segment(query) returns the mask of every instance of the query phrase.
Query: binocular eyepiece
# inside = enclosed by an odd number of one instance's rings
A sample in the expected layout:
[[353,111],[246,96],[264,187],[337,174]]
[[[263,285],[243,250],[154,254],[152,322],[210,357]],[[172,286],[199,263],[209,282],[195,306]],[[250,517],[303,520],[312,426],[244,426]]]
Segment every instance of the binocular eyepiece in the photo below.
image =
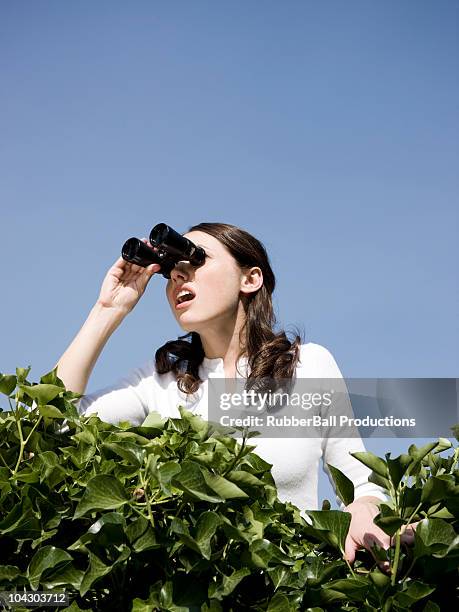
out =
[[192,265],[197,266],[202,265],[205,260],[206,254],[203,248],[197,247],[194,243],[177,232],[173,228],[163,223],[159,223],[151,230],[149,238],[151,245],[157,249],[153,250],[138,238],[132,237],[125,242],[122,248],[122,256],[124,260],[145,267],[153,263],[161,264],[161,274],[166,278],[170,278],[170,272],[179,261],[189,261]]

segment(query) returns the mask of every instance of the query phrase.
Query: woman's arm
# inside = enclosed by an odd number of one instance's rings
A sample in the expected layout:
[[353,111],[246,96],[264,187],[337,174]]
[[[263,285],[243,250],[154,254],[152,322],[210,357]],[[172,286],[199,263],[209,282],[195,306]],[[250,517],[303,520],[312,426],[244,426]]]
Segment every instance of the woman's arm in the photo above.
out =
[[111,335],[123,321],[125,315],[96,303],[82,327],[67,349],[57,363],[57,375],[64,383],[67,389],[81,394],[85,392],[89,378],[100,354]]
[[146,268],[126,262],[121,256],[109,270],[104,278],[99,297],[84,324],[72,342],[57,363],[57,374],[69,390],[79,393],[84,393],[90,376],[100,354],[111,335],[135,306],[143,294],[150,279],[160,268],[160,264],[152,264]]
[[[356,551],[361,548],[365,548],[374,556],[372,549],[375,543],[383,549],[388,549],[391,545],[391,538],[380,528],[374,523],[374,519],[379,512],[379,504],[390,499],[387,491],[381,487],[368,481],[371,470],[349,454],[353,452],[366,450],[361,438],[358,434],[358,430],[354,430],[355,437],[351,438],[323,438],[323,452],[324,468],[330,478],[330,473],[327,464],[335,466],[348,476],[354,485],[354,501],[346,506],[342,504],[341,509],[351,514],[351,521],[345,544],[345,557],[350,563],[354,563]],[[333,357],[327,350],[323,349],[321,357],[323,361],[322,365],[323,377],[342,379],[342,375]],[[408,525],[402,536],[402,542],[412,545],[416,524]],[[348,405],[342,407],[346,412],[353,413],[344,380],[341,381],[346,392],[343,397],[345,402],[347,397]],[[378,562],[379,567],[386,572],[390,572],[390,565],[388,561]]]

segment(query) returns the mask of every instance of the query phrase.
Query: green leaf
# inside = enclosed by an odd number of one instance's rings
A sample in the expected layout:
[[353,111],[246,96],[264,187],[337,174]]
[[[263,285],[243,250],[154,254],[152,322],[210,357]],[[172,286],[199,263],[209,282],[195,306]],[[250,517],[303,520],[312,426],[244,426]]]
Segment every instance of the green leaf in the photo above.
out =
[[415,560],[423,556],[439,555],[441,556],[447,553],[449,546],[454,542],[456,535],[454,528],[447,522],[441,519],[432,518],[430,519],[424,519],[419,523],[414,531],[415,542],[413,551]]
[[115,567],[128,559],[130,555],[130,548],[125,547],[114,562],[110,565],[106,565],[99,557],[91,552],[89,552],[89,565],[83,577],[79,590],[81,596],[84,596],[97,580],[98,580],[112,571]]
[[452,447],[452,443],[449,439],[441,437],[438,440],[437,446],[435,449],[435,454],[441,453],[442,452]]
[[197,522],[195,540],[202,554],[206,559],[210,559],[211,553],[211,540],[215,533],[218,527],[221,523],[221,519],[219,518],[218,514],[212,511],[207,511],[200,515]]
[[317,535],[334,547],[337,548],[344,554],[345,543],[351,520],[351,514],[347,512],[343,512],[335,510],[327,510],[325,511],[306,511],[307,515],[309,515],[313,522],[313,530],[318,531]]
[[[155,597],[153,601],[149,598],[146,600],[142,600],[138,598],[135,598],[132,603],[132,607],[131,612],[152,612],[152,610],[158,609],[159,604],[159,600]],[[155,607],[156,604],[156,609]]]
[[31,500],[27,497],[22,499],[22,504],[18,504],[6,515],[0,523],[0,533],[10,535],[17,539],[33,539],[40,536],[42,531],[40,523],[32,508]]
[[314,556],[307,556],[305,559],[305,564],[303,569],[304,575],[307,580],[307,585],[311,587],[316,587],[329,580],[340,572],[344,565],[344,561],[340,560],[330,561],[325,564],[321,558]]
[[264,487],[263,481],[258,478],[251,473],[246,471],[240,470],[234,470],[226,474],[226,478],[232,482],[240,486],[257,487]]
[[26,379],[31,369],[31,365],[26,368],[16,368],[16,372],[17,380],[18,384],[19,384],[23,383]]
[[159,413],[155,411],[151,411],[146,418],[142,424],[142,428],[146,428],[163,429],[167,419],[163,418]]
[[75,511],[74,519],[81,517],[89,511],[100,510],[116,509],[122,506],[130,500],[121,484],[115,477],[108,475],[98,475],[89,480],[82,498]]
[[361,602],[365,601],[368,588],[368,581],[363,578],[349,578],[343,579],[339,579],[328,582],[325,586],[327,590],[333,591],[333,593],[339,593],[345,596],[344,598],[350,601],[354,601]]
[[221,605],[216,599],[212,599],[208,606],[205,602],[201,607],[201,612],[223,612],[223,609]]
[[0,565],[0,582],[3,581],[11,581],[15,579],[16,577],[20,575],[20,571],[18,567],[10,565]]
[[119,545],[124,539],[124,532],[126,525],[124,516],[117,512],[107,512],[102,515],[100,519],[93,523],[85,533],[73,544],[68,547],[68,550],[86,550],[85,544],[94,540],[97,538],[98,546]]
[[65,551],[49,545],[38,550],[33,557],[27,570],[27,575],[31,586],[34,591],[38,588],[43,572],[53,568],[62,563],[72,561],[72,557]]
[[328,467],[332,476],[335,486],[337,494],[342,501],[346,506],[354,501],[354,486],[352,481],[342,472],[337,468],[328,463]]
[[[250,453],[244,457],[243,465],[248,467],[250,472],[253,474],[262,474],[269,471],[272,467],[272,463],[269,463],[254,453]],[[236,443],[236,441],[233,437],[229,439]]]
[[41,415],[46,417],[53,418],[64,418],[64,416],[62,412],[56,407],[52,405],[43,405],[39,404],[38,409]]
[[136,553],[141,552],[145,550],[149,550],[162,547],[161,546],[156,537],[155,531],[149,525],[145,532],[134,542],[133,547]]
[[235,484],[223,477],[205,470],[203,470],[204,479],[207,485],[224,500],[239,498],[248,498],[249,496]]
[[389,455],[386,456],[386,460],[391,480],[395,489],[397,489],[403,477],[406,473],[411,463],[413,462],[413,458],[409,455],[405,454],[401,454],[398,458],[390,459]]
[[383,572],[377,567],[369,573],[369,577],[371,581],[378,589],[383,590],[390,585],[390,576]]
[[34,483],[40,481],[40,474],[36,471],[30,468],[26,468],[18,472],[17,472],[15,477],[17,481],[28,483]]
[[38,405],[47,405],[51,401],[57,397],[63,390],[62,388],[56,385],[46,384],[38,384],[31,386],[21,385],[20,388],[24,393],[36,401]]
[[87,612],[87,608],[83,609],[79,607],[75,600],[71,603],[71,605],[65,608],[63,608],[61,612]]
[[183,420],[190,424],[191,428],[198,434],[198,439],[202,440],[206,437],[209,426],[207,422],[198,415],[194,414],[187,409],[180,405],[179,411]]
[[276,593],[271,599],[267,608],[267,612],[295,612],[296,608],[292,608],[289,603],[289,601],[287,597],[281,593]]
[[428,601],[422,610],[422,612],[441,612],[441,610],[439,606],[434,602],[430,601]]
[[139,516],[127,526],[125,533],[130,543],[132,544],[143,534],[144,534],[150,522],[143,516]]
[[61,449],[62,451],[71,461],[77,468],[85,468],[90,460],[96,453],[96,447],[92,445],[82,443],[78,445],[80,446],[65,447]]
[[56,366],[54,369],[44,375],[40,378],[40,383],[55,385],[59,386],[60,387],[64,390],[65,390],[65,386],[63,382],[57,375],[57,371],[58,367]]
[[77,569],[73,564],[70,564],[62,569],[58,569],[49,576],[42,580],[43,586],[47,589],[54,589],[57,587],[66,586],[70,586],[78,590],[84,577],[85,571]]
[[72,436],[72,440],[78,443],[80,442],[85,444],[92,445],[96,445],[96,438],[94,434],[89,427],[87,427],[76,434]]
[[405,522],[397,513],[392,507],[382,502],[379,506],[380,514],[374,519],[374,523],[379,527],[387,534],[391,536],[395,534],[396,532]]
[[145,450],[137,445],[124,441],[121,443],[111,443],[105,442],[103,447],[109,450],[123,459],[134,465],[138,467],[142,464],[145,456]]
[[169,483],[173,477],[181,472],[181,467],[177,462],[173,461],[169,461],[162,464],[158,469],[158,477],[159,481],[163,484]]
[[379,475],[372,471],[368,478],[368,481],[377,485],[380,486],[387,491],[390,487],[390,482],[389,478],[385,478]]
[[274,587],[274,590],[277,590],[279,587],[288,583],[288,580],[292,573],[292,568],[290,567],[276,566],[269,569],[268,572],[269,575]]
[[442,474],[444,475],[434,476],[429,478],[422,489],[421,499],[423,502],[427,501],[431,504],[444,500],[450,497],[457,497],[459,494],[459,485],[456,485],[454,476],[449,474]]
[[394,601],[400,606],[406,607],[408,609],[412,609],[412,607],[415,603],[432,593],[436,588],[416,580],[404,585],[404,589],[394,595]]
[[438,442],[433,442],[427,444],[422,447],[418,447],[412,443],[408,450],[409,454],[416,462],[420,462],[426,455],[438,446]]
[[181,472],[172,479],[172,484],[178,488],[190,494],[191,496],[204,501],[216,502],[217,503],[223,501],[223,498],[214,494],[212,490],[208,487],[204,478],[203,473],[199,465],[191,461],[184,461],[181,467]]
[[0,374],[0,392],[8,396],[10,396],[15,389],[16,388],[17,380],[16,376],[12,375],[6,375]]
[[159,601],[161,606],[167,610],[170,610],[173,605],[173,582],[169,580],[163,584],[160,590],[159,597],[160,595]]
[[251,561],[256,567],[265,568],[272,564],[277,564],[281,563],[288,566],[294,565],[295,560],[281,550],[277,545],[265,538],[261,539],[253,540],[249,550]]
[[214,598],[221,601],[225,597],[231,594],[244,577],[248,576],[252,572],[247,568],[242,568],[234,571],[228,576],[224,575],[220,585],[214,584],[216,583],[211,583],[209,587],[209,597]]
[[99,579],[107,574],[112,570],[112,566],[107,565],[100,560],[96,555],[89,551],[89,565],[84,575],[80,585],[79,591],[81,596],[84,596],[94,583]]
[[389,475],[388,468],[386,462],[372,453],[370,452],[354,452],[350,454],[377,474],[382,477],[387,478]]

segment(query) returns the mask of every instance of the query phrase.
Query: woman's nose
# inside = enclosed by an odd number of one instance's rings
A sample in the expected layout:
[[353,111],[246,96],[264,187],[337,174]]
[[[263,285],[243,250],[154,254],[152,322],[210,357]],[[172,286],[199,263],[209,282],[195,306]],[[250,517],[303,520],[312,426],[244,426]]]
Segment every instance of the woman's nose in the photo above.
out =
[[190,273],[191,265],[189,262],[181,261],[174,266],[175,267],[171,270],[170,275],[171,279],[176,282],[178,279],[184,280],[188,280]]

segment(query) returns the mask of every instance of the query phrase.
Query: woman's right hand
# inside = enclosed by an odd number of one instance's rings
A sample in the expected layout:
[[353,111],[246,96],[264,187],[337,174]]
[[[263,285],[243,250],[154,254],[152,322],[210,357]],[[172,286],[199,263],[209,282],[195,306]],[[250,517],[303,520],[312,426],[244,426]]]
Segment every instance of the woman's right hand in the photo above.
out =
[[[152,276],[161,269],[159,264],[150,264],[147,268],[125,261],[121,256],[109,270],[106,275],[103,282],[98,300],[98,304],[106,308],[111,308],[118,311],[124,315],[129,313],[135,306],[143,294]],[[145,237],[142,241],[153,249]]]

